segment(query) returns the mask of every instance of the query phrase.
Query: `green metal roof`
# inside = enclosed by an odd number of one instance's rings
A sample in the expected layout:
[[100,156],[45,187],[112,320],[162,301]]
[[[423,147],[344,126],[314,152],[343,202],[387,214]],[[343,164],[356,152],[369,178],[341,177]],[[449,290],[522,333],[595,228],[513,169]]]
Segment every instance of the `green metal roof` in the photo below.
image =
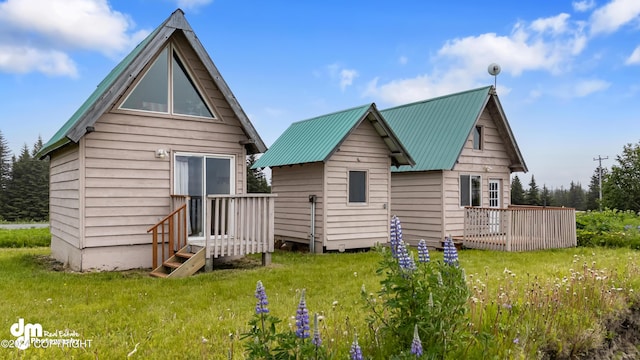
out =
[[52,137],[36,155],[41,158],[62,147],[72,142],[77,142],[104,112],[108,110],[134,80],[159,49],[164,46],[173,33],[180,29],[186,38],[200,58],[211,77],[225,97],[241,124],[248,138],[246,147],[253,153],[264,152],[267,148],[234,96],[187,21],[182,10],[178,9],[157,28],[150,34],[110,72],[81,106]]
[[254,164],[252,168],[260,168],[327,161],[340,145],[348,136],[368,115],[374,113],[370,120],[375,118],[374,127],[379,134],[384,138],[385,143],[390,149],[395,163],[404,164],[414,164],[413,160],[404,147],[376,109],[375,104],[365,105],[309,119],[291,124],[287,130],[277,139],[267,152],[262,155]]
[[416,162],[415,167],[403,166],[391,170],[395,172],[438,170],[452,170],[473,127],[477,121],[489,98],[491,86],[480,88],[404,105],[380,111],[387,122],[403,143]]

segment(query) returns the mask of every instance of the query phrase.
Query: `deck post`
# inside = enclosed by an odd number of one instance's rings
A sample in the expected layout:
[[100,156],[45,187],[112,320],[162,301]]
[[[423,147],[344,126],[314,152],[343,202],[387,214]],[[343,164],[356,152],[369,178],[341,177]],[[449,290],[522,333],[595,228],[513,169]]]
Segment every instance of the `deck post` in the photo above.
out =
[[263,252],[262,255],[262,266],[267,266],[271,264],[272,253],[270,252]]

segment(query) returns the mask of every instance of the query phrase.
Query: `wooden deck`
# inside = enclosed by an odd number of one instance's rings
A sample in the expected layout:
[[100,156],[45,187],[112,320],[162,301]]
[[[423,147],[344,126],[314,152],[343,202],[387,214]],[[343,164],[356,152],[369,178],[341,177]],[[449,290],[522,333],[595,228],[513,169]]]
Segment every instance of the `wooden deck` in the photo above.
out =
[[468,248],[507,251],[528,251],[545,249],[573,247],[577,245],[576,234],[575,209],[569,208],[520,206],[511,206],[505,209],[465,207],[465,216],[463,245]]
[[206,208],[206,217],[204,227],[204,235],[197,238],[187,236],[192,225],[189,208],[190,202],[188,196],[172,196],[172,212],[149,230],[153,237],[153,265],[154,269],[176,254],[178,250],[188,245],[192,254],[204,247],[206,267],[210,269],[213,263],[213,258],[263,253],[263,264],[267,265],[270,261],[271,254],[274,249],[274,194],[246,194],[244,195],[210,195],[204,200]]

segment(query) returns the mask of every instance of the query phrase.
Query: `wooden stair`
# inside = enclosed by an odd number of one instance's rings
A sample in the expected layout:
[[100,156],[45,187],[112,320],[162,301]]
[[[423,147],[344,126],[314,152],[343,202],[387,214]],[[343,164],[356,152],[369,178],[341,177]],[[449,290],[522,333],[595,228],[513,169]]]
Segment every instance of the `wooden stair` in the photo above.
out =
[[197,247],[196,253],[192,252],[196,247],[194,246],[188,245],[182,248],[150,273],[150,276],[162,278],[183,278],[192,275],[201,269],[205,264],[205,247]]

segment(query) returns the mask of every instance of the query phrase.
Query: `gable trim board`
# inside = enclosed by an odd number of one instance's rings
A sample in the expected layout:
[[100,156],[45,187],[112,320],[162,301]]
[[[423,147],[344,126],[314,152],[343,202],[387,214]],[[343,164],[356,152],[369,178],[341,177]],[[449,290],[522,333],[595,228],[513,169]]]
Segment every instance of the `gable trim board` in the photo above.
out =
[[229,104],[239,120],[248,139],[242,144],[247,146],[249,153],[258,153],[265,152],[267,148],[216,67],[185,18],[182,10],[178,9],[146,38],[113,69],[79,108],[42,148],[37,155],[41,159],[54,151],[72,142],[77,144],[85,134],[91,131],[93,126],[100,116],[111,108],[140,75],[142,71],[151,60],[166,44],[170,37],[177,31],[181,31],[204,65],[207,71]]

